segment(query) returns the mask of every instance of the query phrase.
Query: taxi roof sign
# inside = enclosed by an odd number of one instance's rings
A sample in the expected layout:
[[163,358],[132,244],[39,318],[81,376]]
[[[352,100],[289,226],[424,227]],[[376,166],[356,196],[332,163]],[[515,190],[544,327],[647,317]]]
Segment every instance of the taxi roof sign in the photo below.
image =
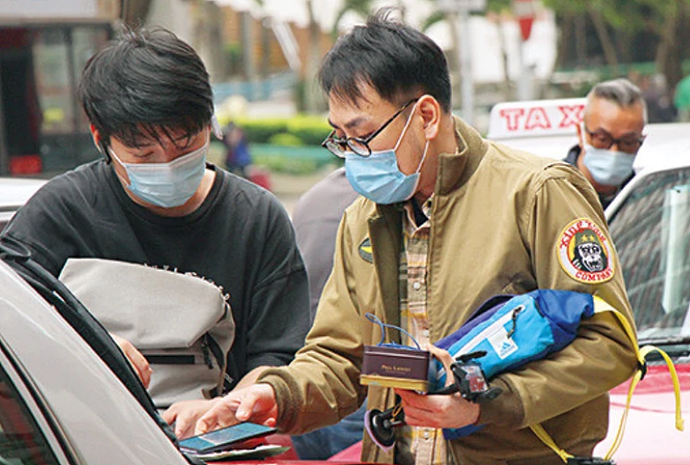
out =
[[573,98],[571,99],[560,99],[531,101],[509,102],[496,104],[491,110],[489,122],[489,129],[487,138],[495,140],[510,139],[524,137],[559,136],[576,134],[576,127],[582,122],[586,98]]

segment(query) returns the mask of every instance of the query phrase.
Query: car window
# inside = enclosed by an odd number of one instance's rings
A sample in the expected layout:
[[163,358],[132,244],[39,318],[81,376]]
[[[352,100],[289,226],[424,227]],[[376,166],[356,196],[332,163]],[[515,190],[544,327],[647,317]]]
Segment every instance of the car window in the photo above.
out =
[[633,308],[640,341],[681,342],[687,343],[690,338],[690,167],[650,174],[644,178],[644,182],[634,188],[621,207],[610,219],[610,230],[619,255],[629,297]]
[[0,464],[23,465],[58,465],[57,460],[37,425],[5,371],[0,366]]

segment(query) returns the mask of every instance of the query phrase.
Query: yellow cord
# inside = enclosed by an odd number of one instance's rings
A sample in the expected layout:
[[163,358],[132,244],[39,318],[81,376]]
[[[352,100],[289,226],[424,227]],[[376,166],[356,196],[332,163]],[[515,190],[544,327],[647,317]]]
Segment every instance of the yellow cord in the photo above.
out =
[[[666,352],[652,345],[648,345],[640,348],[634,331],[628,319],[598,296],[594,296],[594,313],[611,312],[617,318],[632,343],[639,366],[632,378],[627,397],[625,408],[614,440],[603,460],[610,460],[613,455],[619,448],[624,434],[632,396],[637,385],[642,378],[646,365],[646,358],[648,354],[654,351],[658,352],[666,362],[673,383],[675,402],[675,428],[683,432],[684,426],[681,409],[680,386],[676,369],[671,359]],[[565,463],[573,456],[557,446],[555,442],[541,425],[537,424],[529,427],[542,442],[556,453]]]
[[541,441],[547,446],[551,449],[562,459],[564,463],[567,463],[568,459],[574,456],[570,454],[556,445],[555,441],[551,437],[541,425],[542,424],[537,424],[529,427]]
[[[648,354],[654,351],[658,352],[662,357],[666,363],[671,376],[674,390],[675,404],[675,426],[677,430],[684,431],[684,420],[682,419],[680,399],[680,386],[676,369],[671,359],[666,352],[652,345],[648,345],[638,349],[643,360]],[[615,438],[609,450],[605,456],[605,460],[609,460],[618,449],[622,441],[631,401],[634,390],[642,377],[642,370],[638,370],[633,377],[629,388],[624,412],[621,419]]]

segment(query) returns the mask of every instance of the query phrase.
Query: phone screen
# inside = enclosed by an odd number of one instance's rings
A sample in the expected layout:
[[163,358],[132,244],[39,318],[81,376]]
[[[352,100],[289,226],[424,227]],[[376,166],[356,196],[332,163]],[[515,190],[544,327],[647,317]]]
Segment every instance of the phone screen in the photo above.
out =
[[253,438],[267,435],[275,432],[276,428],[248,422],[242,423],[186,439],[179,442],[180,447],[189,450],[196,452],[212,452],[226,449],[232,444]]

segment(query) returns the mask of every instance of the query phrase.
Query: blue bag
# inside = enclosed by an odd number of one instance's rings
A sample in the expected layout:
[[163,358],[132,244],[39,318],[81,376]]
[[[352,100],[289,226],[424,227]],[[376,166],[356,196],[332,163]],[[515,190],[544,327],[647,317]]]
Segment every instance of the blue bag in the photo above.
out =
[[[638,368],[631,381],[626,406],[626,413],[622,417],[613,444],[603,459],[577,458],[558,447],[541,425],[531,425],[530,429],[566,463],[608,463],[620,444],[623,434],[630,402],[635,387],[646,371],[645,357],[652,352],[658,352],[666,362],[673,381],[675,395],[676,429],[683,432],[683,422],[680,403],[680,388],[677,374],[670,357],[663,350],[650,345],[639,348],[634,328],[624,315],[597,296],[571,291],[549,290],[539,289],[523,295],[499,295],[493,297],[480,306],[462,327],[452,334],[438,341],[434,345],[447,351],[458,362],[451,367],[455,378],[455,385],[446,386],[446,374],[443,364],[435,359],[429,364],[429,394],[440,394],[457,392],[451,389],[458,386],[458,366],[463,375],[468,375],[480,367],[484,378],[488,380],[501,373],[515,370],[532,361],[543,359],[567,346],[576,338],[581,321],[591,317],[596,313],[610,312],[620,323],[633,345],[638,363]],[[377,412],[377,420],[366,425],[370,435],[380,446],[381,434],[391,435],[391,428],[405,422],[397,418],[401,409],[400,404],[383,412]],[[469,395],[460,388],[460,392],[470,400],[482,402],[482,396],[492,393],[481,380],[475,387],[469,380]],[[469,425],[462,428],[443,430],[445,439],[450,440],[471,434],[484,426]],[[489,395],[483,398],[489,400],[495,396]],[[479,354],[483,354],[477,358],[468,359]],[[463,383],[472,377],[467,376]],[[389,326],[379,322],[382,327]]]
[[[561,350],[575,339],[581,319],[592,317],[594,310],[594,300],[592,295],[570,291],[548,290],[539,289],[526,294],[514,296],[506,295],[494,296],[483,304],[458,331],[438,341],[434,345],[447,351],[455,359],[462,355],[479,351],[487,353],[476,360],[488,380],[501,373],[514,370],[532,361],[542,359],[554,352]],[[446,381],[446,374],[443,366],[438,360],[434,359],[430,375],[430,395],[443,388]],[[468,435],[481,428],[481,426],[470,425],[459,429],[444,429],[444,437],[449,440]]]

